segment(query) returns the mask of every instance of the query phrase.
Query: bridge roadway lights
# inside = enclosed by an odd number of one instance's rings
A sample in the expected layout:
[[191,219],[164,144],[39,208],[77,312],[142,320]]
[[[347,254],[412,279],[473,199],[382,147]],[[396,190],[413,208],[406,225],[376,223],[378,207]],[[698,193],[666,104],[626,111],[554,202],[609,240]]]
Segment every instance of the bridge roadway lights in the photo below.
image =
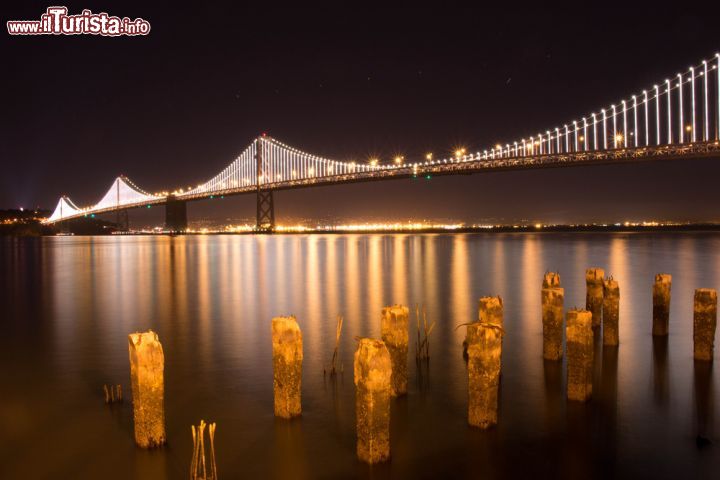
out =
[[187,229],[187,202],[180,200],[173,196],[169,196],[165,208],[165,229],[173,233],[184,233]]

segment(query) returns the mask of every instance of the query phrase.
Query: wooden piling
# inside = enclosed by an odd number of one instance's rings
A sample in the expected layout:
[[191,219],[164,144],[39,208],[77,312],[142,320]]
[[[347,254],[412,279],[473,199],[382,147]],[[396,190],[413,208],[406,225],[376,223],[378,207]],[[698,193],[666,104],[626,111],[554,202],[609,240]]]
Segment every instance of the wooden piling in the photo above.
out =
[[[478,323],[490,323],[502,327],[503,325],[503,314],[504,316],[502,298],[499,296],[491,297],[481,297],[478,302]],[[466,331],[466,337],[463,343],[463,353],[466,357],[468,347],[471,343],[475,343],[478,339],[471,337],[478,331],[468,328]]]
[[482,297],[479,299],[478,318],[480,323],[487,323],[494,324],[502,328],[503,326],[503,302],[501,296],[496,296],[494,297]]
[[694,297],[693,332],[694,350],[694,356],[695,360],[712,361],[714,352],[714,342],[717,320],[717,293],[715,289],[696,289]]
[[560,287],[560,275],[554,272],[549,272],[544,275],[543,286],[541,292],[543,335],[543,358],[549,360],[561,360],[563,352],[562,343],[563,338],[564,302],[564,289]]
[[133,398],[134,428],[135,441],[141,448],[151,448],[160,446],[166,443],[164,408],[164,356],[162,346],[155,331],[150,330],[146,332],[129,334],[129,355],[131,371],[131,386]]
[[543,283],[542,288],[547,288],[560,287],[561,285],[560,280],[560,276],[558,272],[546,272],[543,279]]
[[502,339],[502,328],[494,324],[482,323],[476,323],[468,326],[468,330],[474,330],[470,336],[478,341],[468,345],[468,421],[469,425],[485,429],[497,424],[498,394],[501,365]]
[[671,293],[672,276],[669,274],[656,274],[653,289],[653,319],[652,334],[658,336],[666,336],[669,332],[669,320]]
[[588,400],[592,393],[593,355],[594,355],[593,346],[592,317],[591,312],[584,310],[570,310],[567,314],[566,339],[567,345],[567,395],[568,399],[582,402]]
[[610,346],[617,346],[619,343],[619,306],[620,294],[619,283],[611,277],[603,281],[603,308],[602,312],[603,322],[603,345]]
[[590,268],[586,270],[586,310],[592,313],[592,326],[593,328],[601,326],[602,322],[603,285],[603,279],[605,274],[603,268]]
[[275,416],[283,418],[290,418],[301,415],[301,390],[303,354],[302,335],[298,324],[294,316],[276,317],[272,319],[273,380],[274,392],[274,410]]
[[407,393],[408,373],[409,314],[409,308],[401,305],[394,305],[382,309],[381,328],[381,336],[384,343],[390,354],[392,362],[392,374],[391,381],[394,396],[399,396]]
[[372,464],[387,460],[390,456],[390,403],[392,392],[391,378],[392,374],[392,364],[391,355],[383,341],[371,339],[361,338],[354,356],[354,381],[356,388],[357,455],[360,460]]

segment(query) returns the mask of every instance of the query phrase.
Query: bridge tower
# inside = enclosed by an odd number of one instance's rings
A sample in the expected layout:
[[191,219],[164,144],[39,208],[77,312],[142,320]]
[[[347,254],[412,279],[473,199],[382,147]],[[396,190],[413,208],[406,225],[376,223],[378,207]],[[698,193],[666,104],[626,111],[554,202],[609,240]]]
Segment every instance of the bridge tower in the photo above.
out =
[[174,195],[169,195],[165,207],[165,229],[173,233],[185,233],[187,229],[187,202],[180,200]]
[[263,190],[261,186],[261,180],[264,175],[263,163],[264,159],[264,135],[257,139],[256,151],[257,177],[257,200],[256,223],[256,228],[258,231],[271,232],[275,229],[275,221],[273,195],[273,191],[270,189]]

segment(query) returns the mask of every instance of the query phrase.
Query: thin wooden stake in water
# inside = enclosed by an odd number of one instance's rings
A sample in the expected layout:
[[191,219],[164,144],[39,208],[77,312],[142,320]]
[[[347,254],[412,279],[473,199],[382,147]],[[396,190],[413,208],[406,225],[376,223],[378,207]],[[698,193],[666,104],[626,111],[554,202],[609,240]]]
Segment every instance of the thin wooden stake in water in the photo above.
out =
[[120,384],[116,385],[117,386],[112,385],[108,386],[107,384],[103,386],[105,398],[105,403],[109,404],[118,403],[122,403],[123,400],[122,395],[122,388]]
[[429,360],[430,356],[429,351],[429,336],[435,325],[434,321],[428,326],[425,307],[423,304],[422,309],[422,331],[424,335],[421,339],[421,325],[420,320],[419,307],[416,305],[417,327],[416,359],[417,360]]
[[[215,457],[214,438],[216,427],[216,423],[206,424],[202,419],[199,426],[191,426],[193,441],[193,454],[191,462],[191,469],[190,474],[191,480],[217,480],[217,469]],[[205,443],[205,436],[204,434],[206,425],[208,428],[208,434],[210,446],[210,450],[209,461],[206,460]]]
[[[332,376],[336,375],[337,371],[337,361],[339,354],[339,345],[342,331],[343,321],[343,316],[338,315],[337,319],[336,332],[336,341],[331,363],[331,368],[330,375]],[[341,369],[342,372],[342,366]]]

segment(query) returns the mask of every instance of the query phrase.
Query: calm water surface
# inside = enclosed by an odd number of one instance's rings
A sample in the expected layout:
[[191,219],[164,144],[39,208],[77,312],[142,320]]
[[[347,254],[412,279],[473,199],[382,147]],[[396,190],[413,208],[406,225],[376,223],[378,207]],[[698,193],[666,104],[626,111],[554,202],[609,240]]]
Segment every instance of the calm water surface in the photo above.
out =
[[[720,288],[720,234],[514,234],[122,237],[68,237],[0,240],[0,293],[2,340],[0,359],[0,479],[188,478],[192,446],[190,426],[202,419],[218,422],[216,445],[220,478],[609,478],[718,478],[720,474],[719,368],[694,363],[692,356],[692,298],[695,287]],[[435,321],[429,366],[416,367],[412,344],[409,395],[393,401],[390,463],[370,468],[356,461],[352,361],[356,336],[380,336],[380,308],[390,303],[425,304],[428,320]],[[565,401],[565,365],[543,362],[539,288],[545,270],[560,271],[568,307],[584,305],[584,269],[598,265],[619,280],[621,290],[620,347],[615,351],[596,346],[594,397],[586,406]],[[465,332],[455,326],[476,319],[478,296],[500,294],[506,306],[499,425],[486,433],[466,426],[466,371],[460,348]],[[167,448],[150,452],[134,448],[126,334],[150,328],[158,332],[165,352]],[[292,422],[273,419],[270,320],[275,315],[296,314],[304,335],[303,417]],[[656,272],[672,273],[671,335],[666,342],[651,337],[651,285]],[[345,372],[333,382],[322,374],[332,355],[336,318],[340,313],[346,319],[340,353]],[[112,408],[103,403],[102,384],[122,382],[128,401]],[[698,435],[714,443],[699,447]]]

